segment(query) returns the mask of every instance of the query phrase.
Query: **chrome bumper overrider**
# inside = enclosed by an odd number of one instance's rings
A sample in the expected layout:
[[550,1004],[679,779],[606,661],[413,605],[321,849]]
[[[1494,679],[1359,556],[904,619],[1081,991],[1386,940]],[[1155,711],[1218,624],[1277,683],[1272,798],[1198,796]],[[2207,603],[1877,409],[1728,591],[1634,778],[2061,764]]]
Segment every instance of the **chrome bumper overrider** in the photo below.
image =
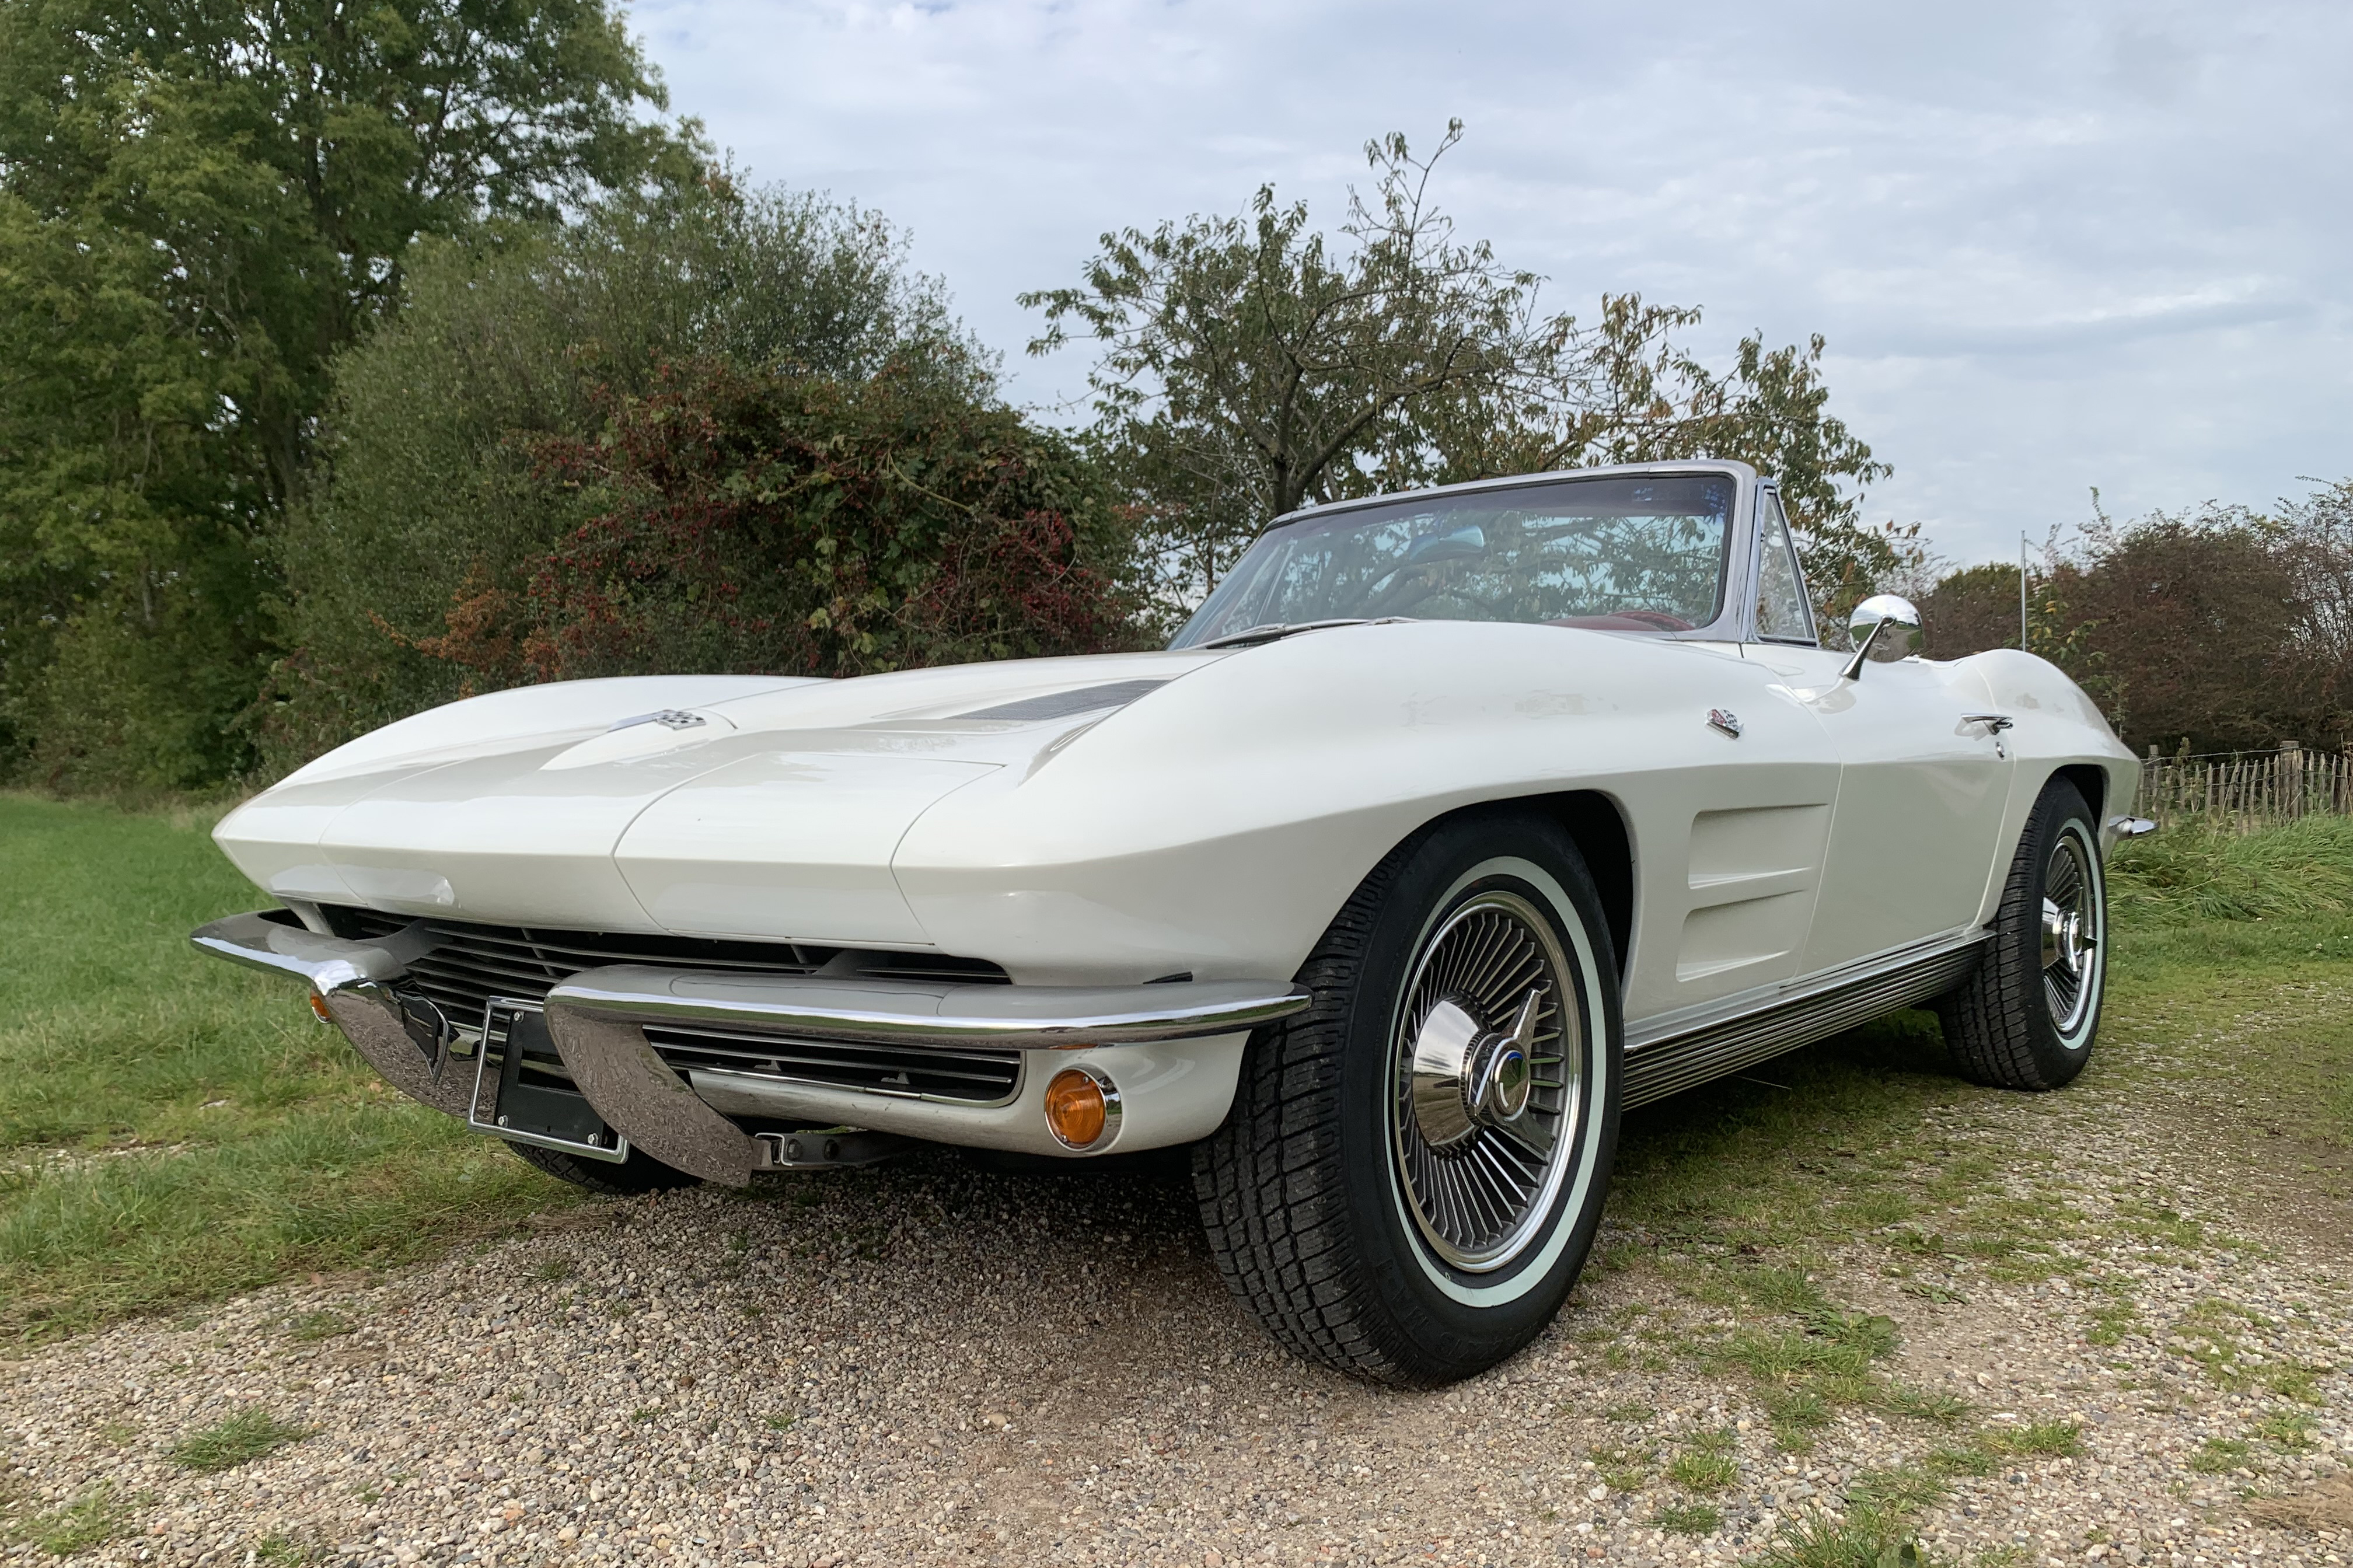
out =
[[302,980],[327,1008],[359,1053],[396,1089],[435,1109],[463,1119],[471,1102],[475,1079],[472,1065],[450,1068],[448,1033],[438,1015],[407,1007],[392,994],[390,984],[404,974],[406,963],[437,945],[416,926],[378,942],[356,942],[309,931],[283,910],[236,915],[205,925],[190,938],[200,951],[240,963]]
[[[754,1171],[779,1164],[773,1143],[755,1139],[710,1105],[646,1041],[644,1025],[714,1025],[786,1038],[886,1043],[902,1048],[1066,1049],[1169,1042],[1241,1034],[1306,1007],[1308,994],[1281,982],[1175,982],[1121,987],[1012,986],[737,973],[622,965],[585,971],[556,985],[544,997],[547,1029],[577,1089],[608,1124],[653,1158],[704,1179],[742,1185]],[[395,1087],[433,1108],[463,1118],[473,1100],[474,1065],[451,1066],[448,1026],[396,994],[406,964],[438,944],[423,921],[380,941],[360,942],[311,932],[276,910],[234,916],[200,928],[191,941],[207,953],[305,980],[364,1058]]]

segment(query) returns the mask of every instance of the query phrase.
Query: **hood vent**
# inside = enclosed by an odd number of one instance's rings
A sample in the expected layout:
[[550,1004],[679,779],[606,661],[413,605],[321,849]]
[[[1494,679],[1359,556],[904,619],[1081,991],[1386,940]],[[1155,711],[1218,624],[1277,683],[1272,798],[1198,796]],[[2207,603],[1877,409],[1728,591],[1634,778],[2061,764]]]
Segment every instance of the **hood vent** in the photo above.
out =
[[1140,679],[1092,686],[1027,699],[959,715],[963,719],[1020,721],[1050,720],[1124,707],[1167,683],[1166,679]]

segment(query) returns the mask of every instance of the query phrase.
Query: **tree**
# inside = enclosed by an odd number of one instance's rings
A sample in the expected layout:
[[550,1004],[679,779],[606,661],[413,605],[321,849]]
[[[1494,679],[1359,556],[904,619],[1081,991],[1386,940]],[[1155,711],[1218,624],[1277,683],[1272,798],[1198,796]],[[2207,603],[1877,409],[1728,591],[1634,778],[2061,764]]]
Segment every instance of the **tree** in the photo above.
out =
[[[267,765],[280,769],[389,720],[488,686],[613,669],[859,668],[1092,644],[1113,635],[1058,595],[1085,591],[1113,605],[1125,556],[1108,493],[1067,445],[1031,430],[1002,408],[990,360],[958,327],[936,282],[911,270],[902,239],[876,215],[804,195],[744,190],[722,181],[694,193],[599,202],[565,228],[423,247],[408,274],[402,313],[337,361],[322,484],[282,533],[291,605],[263,732]],[[981,510],[955,526],[891,474]],[[881,599],[810,586],[818,567],[867,577]],[[872,530],[893,519],[912,531],[902,556],[882,566]],[[692,516],[709,536],[704,555],[664,519]],[[968,467],[987,452],[1011,467],[986,484]],[[790,556],[792,542],[845,554],[829,563]],[[955,472],[948,489],[921,474]]]
[[1485,243],[1463,243],[1430,195],[1434,167],[1462,136],[1457,121],[1429,159],[1416,159],[1401,133],[1366,145],[1374,195],[1354,193],[1337,242],[1311,228],[1305,204],[1280,205],[1271,186],[1261,187],[1245,216],[1199,217],[1105,236],[1080,286],[1022,295],[1047,321],[1030,352],[1047,353],[1082,337],[1099,342],[1093,436],[1118,473],[1170,610],[1198,603],[1270,518],[1300,507],[1417,486],[1591,463],[1704,456],[1740,458],[1781,476],[1811,566],[1852,597],[1895,566],[1910,535],[1861,528],[1858,501],[1840,483],[1866,484],[1888,472],[1841,423],[1825,414],[1821,343],[1767,351],[1759,336],[1743,342],[1729,376],[1719,376],[1674,342],[1673,333],[1697,324],[1699,312],[1607,295],[1598,325],[1540,311],[1538,276],[1502,266]]
[[1827,340],[1814,333],[1805,345],[1767,350],[1760,332],[1738,342],[1729,375],[1719,375],[1674,340],[1675,331],[1700,324],[1700,310],[1645,305],[1638,295],[1604,296],[1599,326],[1582,341],[1582,353],[1548,405],[1549,423],[1534,419],[1517,454],[1453,464],[1454,478],[1577,466],[1707,458],[1742,459],[1776,479],[1825,628],[1841,628],[1849,607],[1913,572],[1924,558],[1916,525],[1864,523],[1862,489],[1893,472],[1828,408],[1829,392],[1820,369]]
[[2020,567],[2014,563],[1998,562],[1947,572],[1921,599],[1926,656],[1945,660],[1995,647],[2018,647],[2020,637]]
[[[2328,483],[2314,479],[2315,490],[2302,500],[2284,500],[2279,506],[2278,519],[2292,571],[2297,580],[2306,610],[2299,626],[2316,658],[2353,678],[2353,477]],[[2353,700],[2353,679],[2346,679],[2342,689]]]
[[[1401,135],[1366,148],[1379,178],[1377,213],[1354,195],[1340,247],[1310,228],[1305,204],[1278,205],[1272,186],[1261,187],[1247,216],[1199,217],[1104,237],[1082,287],[1025,293],[1020,302],[1044,310],[1048,328],[1029,347],[1037,354],[1063,346],[1074,330],[1104,344],[1092,384],[1097,395],[1098,428],[1133,491],[1138,521],[1198,598],[1267,518],[1301,506],[1410,482],[1428,463],[1415,414],[1443,397],[1459,408],[1497,395],[1548,353],[1531,308],[1535,279],[1500,268],[1484,244],[1463,245],[1427,198],[1432,160],[1415,162]],[[1459,121],[1438,150],[1440,156],[1460,139]]]
[[[2031,650],[2060,664],[2101,706],[2127,744],[2208,752],[2269,748],[2288,741],[2337,746],[2353,740],[2353,655],[2343,610],[2353,574],[2353,480],[2319,488],[2303,501],[2282,501],[2273,514],[2221,503],[2115,522],[2098,510],[2073,550],[2051,550],[2054,564],[2031,584],[2029,637]],[[1997,563],[1948,574],[1928,596],[1924,610],[1932,657],[1951,658],[1993,647],[2016,647],[2019,633],[2017,567]]]
[[1015,412],[892,365],[864,382],[702,362],[663,368],[650,395],[614,398],[596,435],[549,437],[533,444],[540,483],[579,493],[595,513],[538,561],[520,593],[488,582],[451,607],[448,633],[415,645],[495,683],[685,670],[846,676],[925,664],[1100,651],[1126,644],[1128,616],[1111,578],[1090,563],[1112,531],[1099,480],[1061,437],[1029,427]]
[[641,118],[663,95],[604,0],[401,0],[358,10],[331,0],[157,4],[151,0],[0,0],[0,759],[32,752],[50,780],[185,785],[220,777],[243,761],[234,717],[253,700],[272,634],[268,531],[299,501],[334,353],[397,302],[413,237],[465,231],[499,215],[543,217],[597,191],[685,177],[694,163],[692,137]]
[[2083,627],[2081,654],[2061,660],[2073,673],[2098,674],[2101,698],[2114,723],[2135,745],[2188,743],[2200,752],[2274,747],[2284,740],[2317,740],[2314,728],[2328,724],[2330,673],[2298,633],[2306,616],[2298,582],[2274,522],[2243,508],[2210,507],[2183,516],[2158,512],[2120,527],[2094,527],[2081,555],[2060,561],[2050,584],[2069,625]]

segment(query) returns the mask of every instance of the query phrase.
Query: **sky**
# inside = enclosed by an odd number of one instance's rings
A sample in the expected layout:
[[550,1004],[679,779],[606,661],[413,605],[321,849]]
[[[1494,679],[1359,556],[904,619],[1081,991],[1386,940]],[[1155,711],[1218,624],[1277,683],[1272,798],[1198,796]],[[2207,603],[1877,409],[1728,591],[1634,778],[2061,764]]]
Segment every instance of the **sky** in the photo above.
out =
[[673,97],[754,180],[823,191],[880,211],[908,233],[917,266],[944,279],[965,323],[1003,355],[1016,401],[1065,411],[1084,394],[1088,355],[1026,356],[1039,322],[1013,296],[1076,281],[1103,231],[1242,208],[1265,182],[1336,229],[1351,184],[1368,186],[1363,143],[1394,129],[1425,150],[1460,116],[1468,134],[1439,166],[1440,204],[1505,263],[1544,274],[1548,305],[1589,317],[1605,290],[1704,309],[1688,344],[1719,364],[1750,331],[1777,344],[1824,334],[1832,407],[1895,471],[1869,492],[1866,516],[1919,523],[1935,551],[1957,563],[2003,557],[2091,519],[2093,486],[2116,518],[2219,500],[2262,506],[2353,471],[2353,4],[1975,3],[1402,5],[1381,0],[934,0],[923,5],[836,4],[834,0],[638,0],[630,16]]

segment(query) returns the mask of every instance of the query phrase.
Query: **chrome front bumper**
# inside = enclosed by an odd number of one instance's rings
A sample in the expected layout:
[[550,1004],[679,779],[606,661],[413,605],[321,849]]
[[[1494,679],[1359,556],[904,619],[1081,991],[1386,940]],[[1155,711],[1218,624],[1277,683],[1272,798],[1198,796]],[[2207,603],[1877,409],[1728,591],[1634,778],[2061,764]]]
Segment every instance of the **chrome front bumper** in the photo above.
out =
[[[1158,1046],[1243,1035],[1307,1006],[1306,992],[1277,982],[1176,982],[1122,987],[1008,986],[742,973],[618,965],[582,972],[553,987],[543,1004],[549,1033],[575,1086],[607,1124],[656,1160],[704,1179],[737,1185],[778,1162],[773,1146],[749,1135],[660,1058],[644,1036],[646,1024],[714,1025],[784,1038],[885,1043],[902,1048],[1087,1051],[1128,1047],[1146,1082],[1176,1084],[1189,1075]],[[190,939],[202,952],[304,981],[363,1056],[396,1088],[437,1110],[465,1119],[474,1098],[474,1064],[452,1061],[448,1025],[404,1004],[396,991],[408,963],[438,945],[425,921],[375,942],[353,942],[306,930],[286,910],[237,914],[201,928]],[[848,1123],[958,1142],[957,1111],[842,1089],[790,1096],[807,1110]],[[726,1099],[747,1114],[761,1114],[740,1084]],[[1010,1115],[1035,1112],[1034,1091]]]
[[438,1110],[465,1118],[474,1089],[472,1070],[451,1069],[448,1031],[438,1017],[407,1008],[394,995],[390,985],[406,973],[406,964],[436,945],[415,926],[381,942],[363,943],[316,933],[293,921],[290,911],[272,910],[235,915],[202,927],[190,937],[194,946],[216,957],[304,981],[363,1057],[395,1088]]

